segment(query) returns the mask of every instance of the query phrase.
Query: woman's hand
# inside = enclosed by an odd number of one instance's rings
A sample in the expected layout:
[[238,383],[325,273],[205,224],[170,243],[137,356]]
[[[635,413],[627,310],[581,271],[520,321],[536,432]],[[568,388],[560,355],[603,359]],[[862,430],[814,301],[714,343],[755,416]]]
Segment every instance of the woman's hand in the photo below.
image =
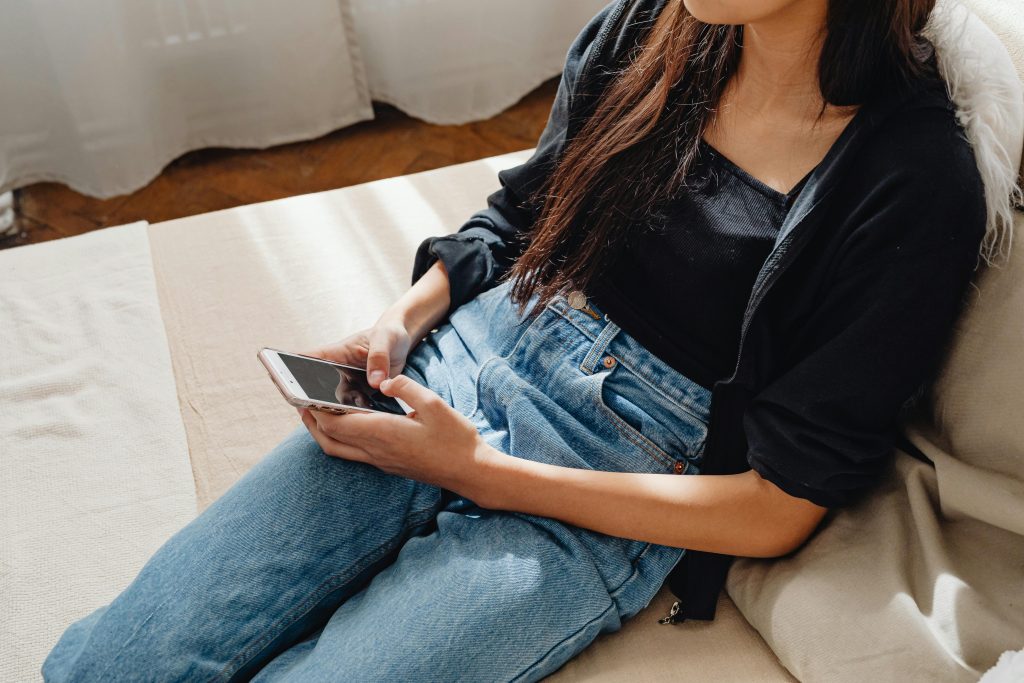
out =
[[367,463],[389,473],[445,488],[479,502],[484,494],[487,483],[487,465],[504,456],[485,442],[469,420],[451,407],[436,393],[405,375],[400,375],[381,383],[380,390],[386,395],[400,398],[412,408],[413,412],[405,416],[377,413],[353,413],[338,415],[304,409],[299,410],[303,422],[325,453],[331,456]]
[[385,378],[399,376],[413,347],[432,329],[444,319],[450,305],[450,287],[447,274],[441,261],[437,261],[402,297],[386,310],[372,327],[355,333],[335,344],[311,351],[307,355],[367,369],[369,385],[376,389]]
[[370,386],[376,389],[385,378],[398,376],[404,367],[408,356],[413,346],[410,333],[405,326],[397,317],[384,315],[371,327],[354,333],[336,343],[305,353],[307,355],[339,363],[366,368]]

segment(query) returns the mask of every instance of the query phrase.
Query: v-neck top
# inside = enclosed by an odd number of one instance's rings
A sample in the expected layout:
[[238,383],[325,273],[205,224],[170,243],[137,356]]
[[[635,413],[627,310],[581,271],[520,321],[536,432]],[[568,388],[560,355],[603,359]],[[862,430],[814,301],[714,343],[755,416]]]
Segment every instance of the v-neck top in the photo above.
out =
[[773,247],[777,233],[795,199],[811,174],[805,175],[789,193],[783,193],[758,180],[702,139],[699,156],[686,186],[646,226],[635,226],[627,243],[615,255],[605,275],[593,285],[591,295],[612,320],[683,375],[710,389],[717,380],[730,376],[736,362],[742,317],[756,276]]

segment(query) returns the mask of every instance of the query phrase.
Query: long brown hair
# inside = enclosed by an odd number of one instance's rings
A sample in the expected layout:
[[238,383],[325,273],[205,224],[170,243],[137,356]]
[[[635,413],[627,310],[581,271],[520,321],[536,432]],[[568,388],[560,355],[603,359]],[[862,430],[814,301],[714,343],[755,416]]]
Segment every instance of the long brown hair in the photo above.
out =
[[[571,288],[586,289],[607,265],[611,253],[625,241],[631,229],[656,217],[659,205],[684,185],[698,155],[701,135],[713,115],[727,83],[739,64],[743,31],[742,25],[713,25],[698,21],[687,11],[682,0],[668,0],[645,37],[607,87],[581,129],[566,146],[550,178],[531,201],[540,206],[539,216],[531,231],[528,246],[505,277],[513,280],[512,295],[522,314],[531,295],[540,297],[532,315],[540,311],[556,294]],[[920,35],[936,0],[830,0],[818,69],[823,114],[827,104],[845,106],[862,104],[888,89],[901,86],[934,69],[930,44]]]

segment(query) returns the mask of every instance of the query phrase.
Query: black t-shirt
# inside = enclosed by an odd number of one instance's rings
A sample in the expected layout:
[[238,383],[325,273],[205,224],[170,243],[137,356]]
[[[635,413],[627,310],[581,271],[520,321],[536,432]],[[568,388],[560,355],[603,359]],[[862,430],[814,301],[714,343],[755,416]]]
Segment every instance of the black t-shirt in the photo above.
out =
[[634,226],[628,242],[614,256],[607,273],[591,286],[591,296],[613,321],[638,340],[641,344],[685,376],[710,389],[717,380],[727,378],[735,367],[742,317],[756,277],[772,247],[781,224],[808,176],[785,195],[755,178],[702,140],[700,155],[687,184],[660,213],[662,217],[644,226]]

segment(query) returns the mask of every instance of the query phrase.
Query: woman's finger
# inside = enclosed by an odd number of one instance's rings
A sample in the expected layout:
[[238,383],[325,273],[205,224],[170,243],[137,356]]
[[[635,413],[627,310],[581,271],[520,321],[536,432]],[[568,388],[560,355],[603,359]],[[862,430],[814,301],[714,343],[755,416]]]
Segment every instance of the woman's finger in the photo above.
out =
[[301,410],[300,414],[302,421],[311,435],[324,452],[326,454],[333,457],[339,457],[344,459],[373,464],[369,454],[357,447],[342,443],[332,438],[321,430],[319,425],[309,410]]
[[366,363],[367,371],[367,378],[369,383],[372,388],[378,388],[381,381],[387,378],[390,367],[390,350],[385,340],[378,338],[371,339],[370,349],[368,354]]
[[368,382],[372,388],[377,389],[382,381],[388,377],[390,367],[387,358],[385,357],[371,355],[368,361],[368,365],[372,368],[368,372]]
[[383,383],[380,389],[385,395],[402,399],[417,413],[423,415],[433,414],[448,407],[447,403],[434,391],[416,382],[406,375],[400,375]]
[[320,411],[310,411],[318,425],[321,432],[335,441],[339,441],[345,444],[358,446],[365,443],[378,441],[380,436],[394,426],[384,421],[395,416],[373,413],[352,412],[342,415],[337,415]]
[[[299,409],[299,416],[309,432],[318,443],[323,436],[315,419],[308,409]],[[324,444],[320,444],[322,448]]]
[[350,335],[337,342],[320,346],[300,353],[312,357],[364,368],[369,345],[368,330],[363,330]]
[[328,448],[322,450],[329,456],[373,465],[375,464],[369,454],[363,450],[353,446],[346,445],[336,441],[331,441]]

